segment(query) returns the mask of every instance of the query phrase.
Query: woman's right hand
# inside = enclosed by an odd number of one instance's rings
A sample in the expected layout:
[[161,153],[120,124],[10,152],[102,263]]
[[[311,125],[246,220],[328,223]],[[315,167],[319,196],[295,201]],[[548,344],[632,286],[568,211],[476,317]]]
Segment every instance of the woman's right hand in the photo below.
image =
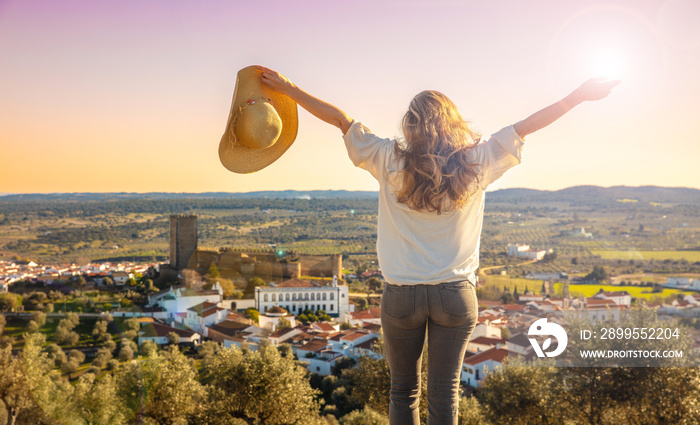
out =
[[284,94],[288,95],[290,90],[294,87],[294,84],[286,77],[278,72],[268,68],[258,65],[257,64],[257,69],[261,70],[262,74],[261,78],[264,85],[274,91]]
[[586,101],[595,101],[600,100],[608,96],[613,88],[621,82],[620,80],[610,80],[603,78],[591,78],[584,83],[570,94],[570,98],[577,104]]

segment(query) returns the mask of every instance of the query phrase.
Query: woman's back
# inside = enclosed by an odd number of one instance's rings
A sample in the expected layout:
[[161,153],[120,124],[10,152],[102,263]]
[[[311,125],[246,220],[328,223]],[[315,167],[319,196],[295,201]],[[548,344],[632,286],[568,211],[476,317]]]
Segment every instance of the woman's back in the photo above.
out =
[[401,189],[405,175],[405,162],[395,150],[396,140],[378,138],[359,122],[354,121],[344,136],[345,144],[351,159],[356,165],[369,171],[380,183],[377,252],[383,275],[388,282],[395,284],[434,284],[448,280],[467,279],[475,285],[475,272],[479,264],[478,253],[484,206],[484,189],[509,168],[519,163],[523,142],[511,126],[501,130],[487,141],[477,145],[469,151],[470,160],[478,169],[478,184],[467,203],[460,208],[439,214],[435,211],[420,211],[397,201],[397,193]]

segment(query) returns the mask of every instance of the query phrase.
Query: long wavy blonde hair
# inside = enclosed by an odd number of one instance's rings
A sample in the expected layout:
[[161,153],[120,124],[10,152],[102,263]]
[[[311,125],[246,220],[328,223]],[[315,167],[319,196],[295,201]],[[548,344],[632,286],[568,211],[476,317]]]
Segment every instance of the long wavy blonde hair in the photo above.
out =
[[439,214],[463,207],[475,191],[479,181],[477,164],[471,163],[468,159],[470,150],[478,143],[480,135],[471,129],[467,121],[462,117],[455,104],[447,96],[437,91],[427,90],[420,93],[413,98],[402,121],[402,127],[405,143],[397,143],[394,148],[399,157],[404,159],[403,179],[402,185],[395,193],[398,202],[406,204],[409,208],[419,211],[437,212]]

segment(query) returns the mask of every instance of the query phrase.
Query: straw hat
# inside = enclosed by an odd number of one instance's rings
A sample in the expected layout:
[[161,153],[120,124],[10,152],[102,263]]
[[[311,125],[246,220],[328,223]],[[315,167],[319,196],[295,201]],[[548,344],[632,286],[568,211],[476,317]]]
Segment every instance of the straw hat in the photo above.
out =
[[260,170],[275,161],[289,148],[296,138],[298,127],[297,105],[292,99],[285,95],[273,91],[263,85],[261,81],[262,71],[252,65],[238,71],[237,79],[227,125],[219,146],[219,156],[222,163],[228,170],[238,173],[250,173]]

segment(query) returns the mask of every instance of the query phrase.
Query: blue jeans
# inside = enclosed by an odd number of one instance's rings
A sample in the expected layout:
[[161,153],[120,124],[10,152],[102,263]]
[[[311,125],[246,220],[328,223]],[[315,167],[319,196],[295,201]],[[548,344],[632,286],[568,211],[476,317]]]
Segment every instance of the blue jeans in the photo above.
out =
[[432,285],[400,285],[386,284],[382,295],[381,319],[387,357],[391,374],[389,417],[391,425],[419,425],[419,408],[422,354],[427,331],[428,369],[427,373],[428,425],[457,425],[461,369],[467,344],[476,324],[478,313],[478,306],[475,287],[467,280],[456,282],[449,282]]

